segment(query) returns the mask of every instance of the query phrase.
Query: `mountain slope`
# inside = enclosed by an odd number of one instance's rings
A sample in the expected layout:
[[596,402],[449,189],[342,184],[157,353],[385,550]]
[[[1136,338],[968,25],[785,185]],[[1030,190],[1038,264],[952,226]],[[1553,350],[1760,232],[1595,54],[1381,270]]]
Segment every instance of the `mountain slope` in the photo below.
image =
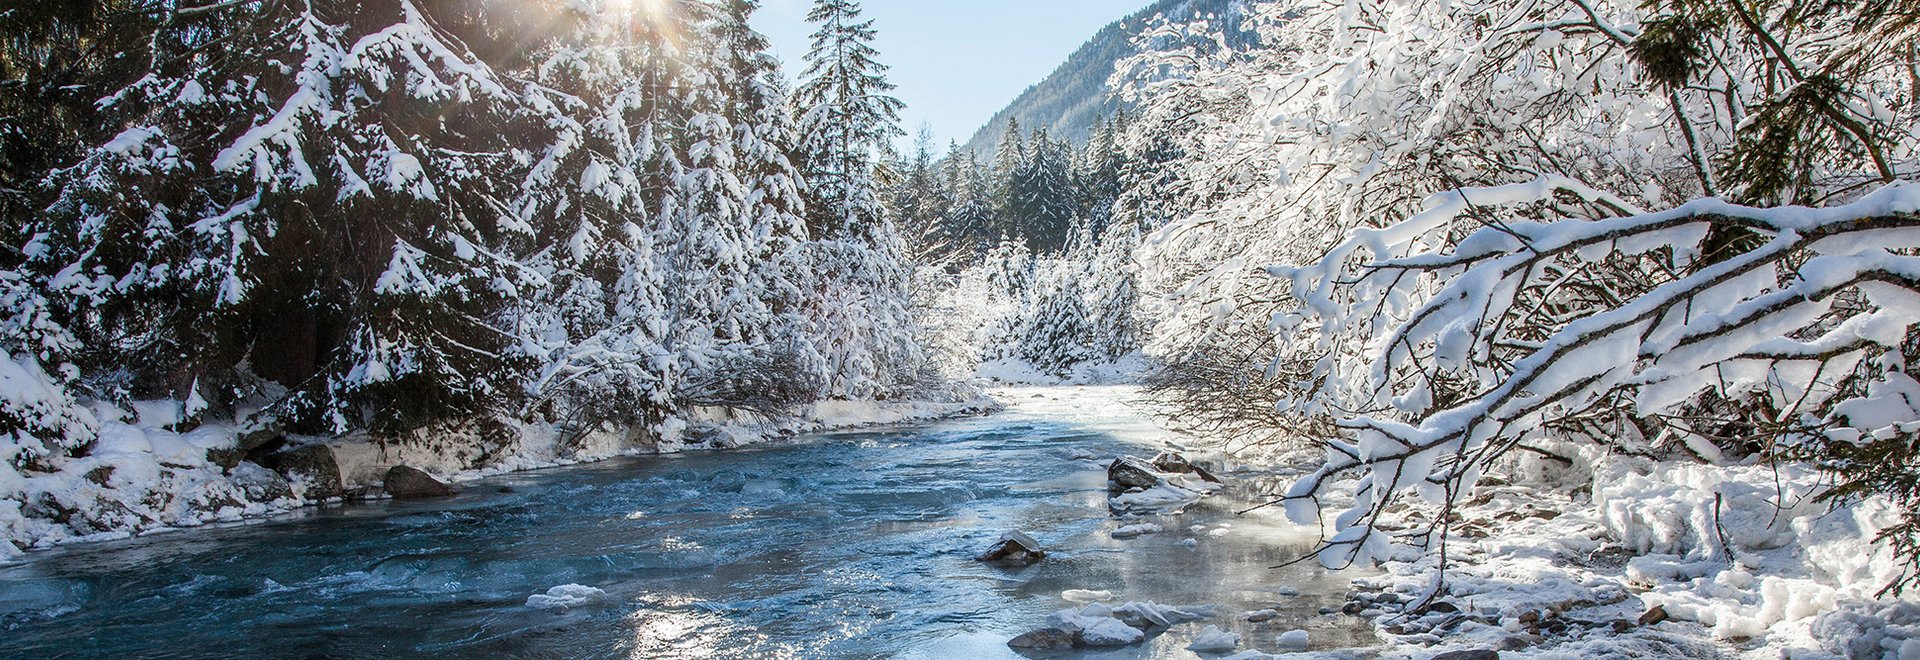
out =
[[1244,0],[1160,0],[1145,9],[1102,29],[1044,80],[1030,87],[977,131],[967,146],[977,153],[990,154],[998,147],[1009,119],[1017,119],[1025,130],[1044,127],[1056,137],[1067,137],[1077,142],[1084,140],[1097,121],[1120,108],[1120,103],[1111,97],[1106,82],[1119,61],[1138,52],[1132,41],[1158,16],[1180,21],[1206,17],[1224,24],[1235,45],[1253,43],[1253,35],[1242,26]]

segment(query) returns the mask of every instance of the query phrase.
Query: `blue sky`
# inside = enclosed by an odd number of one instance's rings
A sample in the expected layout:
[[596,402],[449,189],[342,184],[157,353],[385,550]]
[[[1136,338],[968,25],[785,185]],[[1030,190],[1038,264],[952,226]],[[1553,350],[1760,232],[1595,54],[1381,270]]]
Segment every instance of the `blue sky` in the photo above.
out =
[[[899,86],[896,95],[909,105],[902,115],[903,128],[914,134],[923,123],[930,124],[941,149],[949,139],[963,141],[1027,87],[1040,81],[1099,29],[1146,6],[1149,0],[868,0],[862,3],[865,17],[874,19],[882,62],[891,65],[890,80]],[[758,30],[767,35],[792,75],[799,71],[814,28],[803,21],[811,0],[767,0],[753,22]]]

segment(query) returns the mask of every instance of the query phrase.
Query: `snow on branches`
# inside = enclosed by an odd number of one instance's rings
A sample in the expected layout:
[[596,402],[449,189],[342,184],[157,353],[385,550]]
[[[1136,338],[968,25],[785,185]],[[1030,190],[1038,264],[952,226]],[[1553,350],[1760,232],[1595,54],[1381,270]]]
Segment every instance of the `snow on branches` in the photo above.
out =
[[[1307,524],[1321,517],[1320,502],[1342,478],[1353,477],[1354,504],[1337,515],[1319,557],[1328,567],[1375,560],[1389,547],[1380,516],[1397,498],[1417,496],[1448,510],[1492,463],[1553,427],[1565,437],[1611,443],[1647,430],[1635,421],[1677,412],[1706,393],[1760,410],[1758,434],[1777,441],[1872,438],[1911,432],[1920,422],[1915,405],[1886,406],[1887,392],[1913,390],[1899,350],[1920,315],[1920,235],[1920,183],[1895,182],[1844,206],[1756,208],[1705,198],[1652,214],[1567,178],[1548,176],[1524,184],[1462,189],[1430,197],[1423,212],[1386,228],[1358,230],[1311,266],[1268,269],[1290,283],[1300,311],[1275,317],[1275,331],[1313,338],[1321,356],[1299,398],[1284,405],[1333,416],[1348,439],[1328,439],[1326,465],[1296,482],[1284,496],[1290,517]],[[1594,220],[1528,221],[1516,208],[1552,204],[1622,211],[1622,216]],[[1443,513],[1406,538],[1418,546],[1444,541],[1448,517]],[[1700,443],[1684,425],[1670,425],[1650,440]],[[1730,254],[1715,248],[1727,235],[1740,235],[1753,248]]]

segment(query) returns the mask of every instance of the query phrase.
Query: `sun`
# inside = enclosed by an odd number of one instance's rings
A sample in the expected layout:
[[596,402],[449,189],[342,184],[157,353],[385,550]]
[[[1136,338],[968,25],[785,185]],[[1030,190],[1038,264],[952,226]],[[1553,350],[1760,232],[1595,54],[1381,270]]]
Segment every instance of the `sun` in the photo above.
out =
[[669,0],[603,0],[603,7],[610,12],[624,13],[636,9],[652,17],[664,16],[669,10]]

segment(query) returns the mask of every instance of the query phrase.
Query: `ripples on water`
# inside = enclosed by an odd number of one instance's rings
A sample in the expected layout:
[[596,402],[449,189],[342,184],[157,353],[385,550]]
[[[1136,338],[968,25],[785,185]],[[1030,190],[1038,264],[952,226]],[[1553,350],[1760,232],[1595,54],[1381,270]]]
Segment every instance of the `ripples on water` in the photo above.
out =
[[[1230,492],[1161,522],[1167,532],[1122,542],[1109,538],[1102,463],[1079,457],[1152,452],[1141,433],[1102,433],[1084,409],[1075,416],[1017,406],[1011,414],[882,431],[828,434],[774,447],[622,460],[469,482],[457,498],[423,502],[378,502],[331,507],[277,522],[187,531],[41,553],[0,571],[0,656],[249,657],[967,657],[1015,657],[1003,642],[1070,604],[1058,596],[1066,589],[1110,590],[1118,599],[1218,607],[1215,620],[1177,627],[1144,645],[1087,657],[1179,656],[1195,630],[1210,622],[1246,634],[1251,647],[1273,651],[1273,637],[1297,627],[1312,630],[1316,648],[1367,643],[1365,624],[1315,612],[1338,604],[1349,579],[1308,566],[1268,569],[1307,550],[1312,537],[1267,515],[1233,516],[1247,500]],[[1010,528],[1030,531],[1055,554],[1037,566],[1010,571],[977,564],[969,558]],[[605,596],[564,611],[530,609],[527,597],[569,583],[599,588]],[[1284,612],[1276,622],[1249,625],[1239,614],[1269,606]],[[1051,396],[1083,397],[1085,405],[1113,404],[1098,394],[1053,389]]]

